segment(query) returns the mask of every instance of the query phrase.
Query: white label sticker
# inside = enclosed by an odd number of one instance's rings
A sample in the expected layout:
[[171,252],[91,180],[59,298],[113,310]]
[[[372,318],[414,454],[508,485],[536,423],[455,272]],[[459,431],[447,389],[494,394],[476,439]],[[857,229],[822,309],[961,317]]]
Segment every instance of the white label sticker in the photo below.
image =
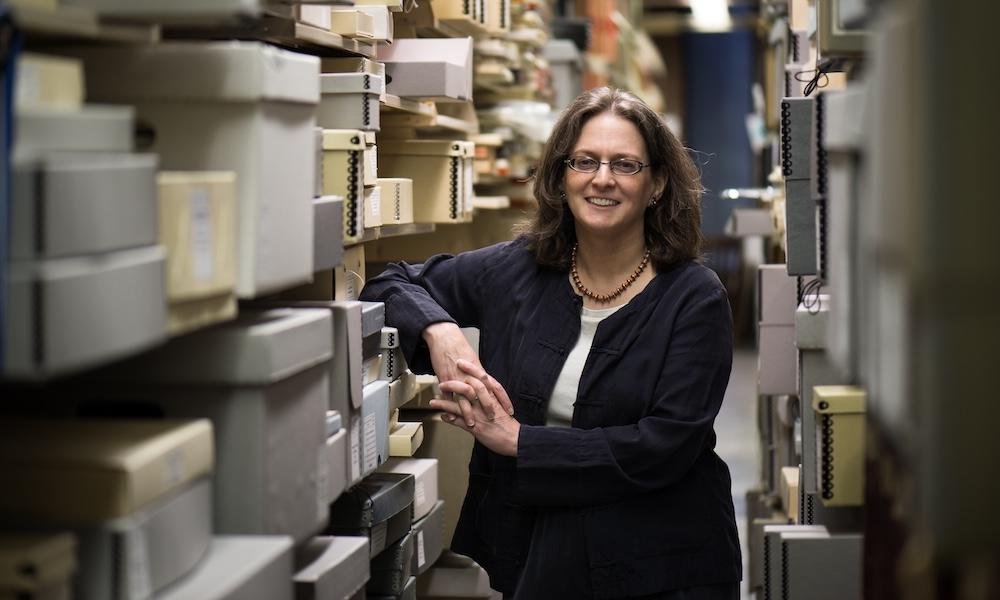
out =
[[360,418],[357,416],[352,416],[350,422],[351,465],[351,481],[358,481],[361,477],[361,459],[360,455],[361,451],[360,438]]
[[424,482],[423,481],[416,483],[415,490],[415,509],[417,505],[423,505],[426,499]]
[[381,190],[380,186],[376,186],[370,189],[369,198],[370,215],[375,223],[381,218]]
[[166,487],[173,487],[182,482],[185,478],[185,468],[184,455],[182,450],[178,448],[171,451],[164,457],[164,465],[163,476]]
[[195,278],[200,281],[208,281],[212,279],[215,271],[213,245],[212,218],[210,198],[207,188],[197,187],[191,190],[190,199],[191,227],[191,250],[192,270]]
[[422,567],[426,561],[425,550],[424,545],[423,530],[417,532],[417,563],[418,569]]
[[377,161],[377,146],[373,145],[367,152],[369,159],[368,165],[369,169],[369,173],[371,177],[370,181],[374,181],[378,178]]
[[374,470],[378,463],[378,449],[376,435],[376,418],[375,414],[370,414],[365,416],[364,421],[364,439],[365,473],[370,472]]
[[387,521],[384,521],[374,526],[371,531],[371,549],[373,555],[384,550],[387,536]]

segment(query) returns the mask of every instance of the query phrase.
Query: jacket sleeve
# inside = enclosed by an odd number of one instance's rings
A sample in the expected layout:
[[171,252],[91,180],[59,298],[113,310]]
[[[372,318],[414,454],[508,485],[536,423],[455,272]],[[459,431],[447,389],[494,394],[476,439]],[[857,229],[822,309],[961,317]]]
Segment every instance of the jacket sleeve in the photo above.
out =
[[727,387],[732,361],[732,321],[727,297],[721,285],[689,302],[676,319],[650,408],[637,424],[589,429],[522,426],[519,437],[514,498],[523,504],[541,506],[579,506],[609,504],[641,493],[664,488],[682,479],[701,456],[711,450],[714,442],[713,425]]
[[432,373],[428,352],[420,334],[426,327],[437,322],[453,322],[462,327],[476,327],[480,325],[486,273],[490,265],[495,263],[507,244],[499,244],[454,256],[443,254],[433,256],[422,264],[390,263],[384,272],[368,281],[360,296],[360,300],[384,302],[386,306],[386,323],[398,329],[404,355],[411,369],[419,373]]

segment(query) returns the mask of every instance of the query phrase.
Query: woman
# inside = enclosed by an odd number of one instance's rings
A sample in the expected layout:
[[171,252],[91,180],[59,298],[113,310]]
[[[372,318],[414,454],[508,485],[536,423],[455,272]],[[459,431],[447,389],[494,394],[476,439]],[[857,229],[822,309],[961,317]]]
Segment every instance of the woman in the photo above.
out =
[[[400,329],[405,354],[414,371],[433,369],[452,398],[433,400],[445,420],[475,435],[468,488],[451,548],[475,559],[489,572],[492,587],[516,599],[656,597],[674,599],[736,599],[741,566],[728,469],[716,453],[713,426],[728,380],[732,359],[731,316],[725,291],[713,272],[697,264],[700,247],[700,182],[689,156],[656,113],[631,93],[603,88],[584,93],[564,112],[545,148],[533,186],[540,208],[519,239],[455,256],[437,255],[421,265],[396,264],[368,283],[361,297],[385,302],[387,322]],[[480,359],[463,338],[458,326],[480,328]]]

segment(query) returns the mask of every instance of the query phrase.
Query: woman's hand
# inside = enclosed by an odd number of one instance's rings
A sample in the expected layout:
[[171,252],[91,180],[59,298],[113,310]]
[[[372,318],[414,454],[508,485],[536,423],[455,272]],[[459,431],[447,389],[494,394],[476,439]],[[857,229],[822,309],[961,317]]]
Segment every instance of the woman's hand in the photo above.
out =
[[469,432],[482,444],[499,455],[516,456],[520,427],[520,423],[512,417],[512,404],[504,388],[477,363],[461,359],[455,364],[463,374],[463,378],[440,383],[441,391],[459,395],[461,402],[443,399],[435,399],[431,401],[431,407],[444,411],[443,420]]
[[[459,327],[452,322],[438,322],[430,325],[424,329],[422,336],[428,346],[433,369],[441,383],[457,380],[464,381],[470,377],[456,365],[462,359],[485,374],[476,354]],[[455,392],[461,395],[452,398],[455,406],[460,410],[460,414],[471,427],[475,424],[474,412],[469,400],[476,395],[466,396],[460,392]],[[504,392],[503,410],[513,415],[512,405]]]

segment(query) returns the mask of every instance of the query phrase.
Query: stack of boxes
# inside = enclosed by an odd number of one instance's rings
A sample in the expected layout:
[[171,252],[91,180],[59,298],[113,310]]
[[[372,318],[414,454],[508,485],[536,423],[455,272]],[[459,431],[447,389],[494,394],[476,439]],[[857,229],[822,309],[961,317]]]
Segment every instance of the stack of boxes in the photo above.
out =
[[[379,42],[385,63],[360,57],[320,59],[258,41],[166,41],[141,45],[59,45],[63,57],[26,57],[20,61],[15,152],[2,368],[4,378],[63,378],[43,387],[11,388],[12,402],[35,421],[1,420],[0,458],[18,489],[0,502],[0,561],[17,569],[0,568],[0,593],[106,598],[260,598],[415,597],[418,576],[429,574],[450,539],[438,490],[438,460],[421,457],[424,424],[399,420],[399,408],[411,402],[419,389],[381,304],[356,302],[365,280],[365,242],[406,225],[471,221],[475,144],[462,138],[475,128],[464,122],[441,142],[391,134],[392,143],[376,143],[383,101],[406,110],[450,101],[472,110],[472,40],[395,40],[392,2],[355,7],[353,35],[370,49]],[[79,0],[77,13],[168,25],[163,34],[193,37],[208,27],[290,20],[332,33],[339,19],[330,6],[241,0],[182,3]],[[475,2],[474,19],[509,21],[507,2]],[[451,456],[449,467],[465,473],[465,458]],[[450,567],[480,574],[473,563]],[[462,501],[451,489],[454,516]],[[387,90],[387,65],[397,88]]]

